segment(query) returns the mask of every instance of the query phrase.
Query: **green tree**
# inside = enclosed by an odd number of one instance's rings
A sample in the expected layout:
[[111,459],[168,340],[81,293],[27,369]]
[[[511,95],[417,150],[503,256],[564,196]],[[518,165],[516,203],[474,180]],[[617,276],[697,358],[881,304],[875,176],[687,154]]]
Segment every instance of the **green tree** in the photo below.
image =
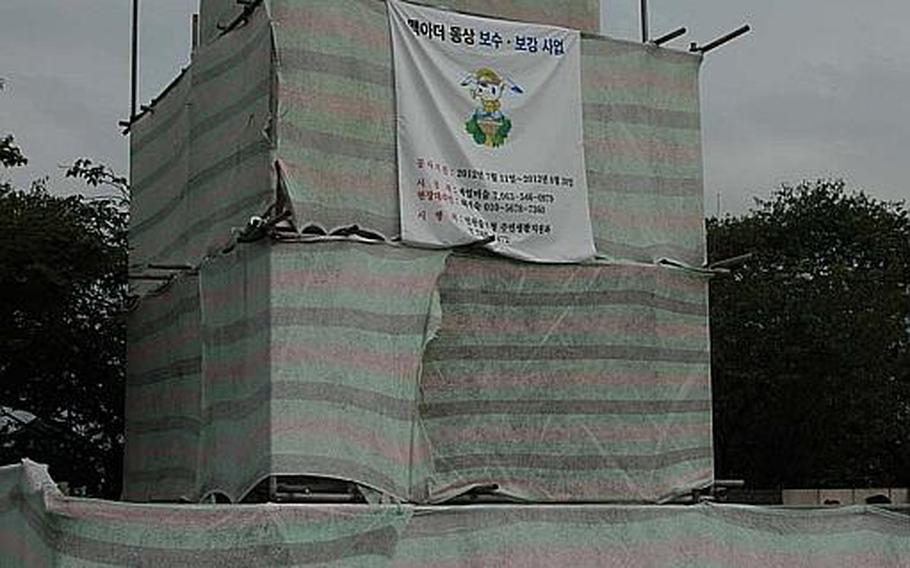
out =
[[755,487],[907,485],[910,481],[910,220],[902,204],[878,201],[861,193],[847,191],[842,181],[823,180],[780,189],[744,216],[708,220],[709,259],[715,261],[751,252],[753,256],[710,284],[715,441],[718,477],[744,478]]
[[[53,478],[89,495],[118,497],[120,492],[123,433],[123,389],[125,370],[125,327],[121,312],[127,296],[127,215],[124,179],[87,160],[78,160],[66,174],[93,184],[117,187],[115,195],[98,198],[53,196],[47,189],[47,179],[39,180],[27,189],[15,189],[9,181],[0,186],[0,412],[0,463],[13,463],[24,457],[49,464]],[[10,135],[0,140],[0,162],[7,169],[27,162]]]

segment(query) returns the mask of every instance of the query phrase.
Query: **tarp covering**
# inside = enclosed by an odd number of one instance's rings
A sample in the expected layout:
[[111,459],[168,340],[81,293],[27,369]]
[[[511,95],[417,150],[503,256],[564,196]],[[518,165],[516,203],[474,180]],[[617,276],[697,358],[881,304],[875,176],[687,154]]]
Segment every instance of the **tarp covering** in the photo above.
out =
[[271,285],[272,473],[309,474],[355,480],[401,498],[411,498],[414,479],[419,477],[419,452],[414,440],[418,424],[419,380],[424,346],[433,336],[440,317],[436,281],[444,268],[447,254],[410,248],[340,242],[308,245],[280,245],[272,249]]
[[[279,65],[278,155],[287,169],[290,193],[300,225],[313,222],[328,228],[356,224],[390,236],[399,234],[395,137],[395,109],[390,38],[385,4],[376,0],[272,0]],[[599,254],[649,263],[665,257],[696,265],[704,261],[703,193],[698,92],[699,56],[630,42],[587,36],[582,39],[582,86],[584,145],[594,238]]]
[[189,178],[186,186],[188,218],[174,240],[186,243],[184,260],[195,265],[204,254],[218,249],[231,240],[231,228],[244,226],[252,212],[261,213],[275,200],[277,176],[273,166],[274,139],[273,56],[271,25],[263,10],[255,11],[247,24],[208,46],[197,50],[193,57],[192,118],[190,136],[192,148]]
[[[216,490],[235,500],[269,474],[308,474],[349,479],[404,500],[438,502],[480,485],[497,484],[502,493],[532,501],[656,501],[709,484],[713,475],[705,278],[665,267],[624,265],[535,265],[502,259],[375,244],[329,241],[316,243],[251,244],[204,264],[200,272],[201,340],[191,338],[175,318],[167,340],[181,345],[165,354],[151,351],[169,344],[143,334],[147,320],[164,322],[162,305],[191,319],[192,306],[179,296],[188,283],[142,303],[134,316],[130,398],[183,402],[184,419],[166,414],[156,421],[174,425],[162,435],[176,436],[203,420],[195,487],[181,496],[193,499]],[[161,441],[145,436],[130,441],[126,496],[172,499],[175,492],[147,485],[157,474],[145,454],[158,455]],[[201,350],[201,367],[188,379],[172,360],[193,347]],[[126,418],[130,429],[155,430],[141,411]],[[188,393],[173,386],[185,379],[201,383]],[[193,463],[189,456],[166,458]],[[191,451],[188,437],[180,449]]]
[[430,499],[439,500],[476,485],[497,484],[502,492],[533,501],[654,501],[712,483],[713,469],[706,292],[707,282],[701,277],[664,268],[631,266],[545,266],[453,255],[439,283],[443,318],[437,339],[428,345],[421,382],[421,426],[429,443],[432,465],[429,483]]
[[698,81],[700,58],[687,53],[645,45],[602,38],[583,39],[582,77],[585,148],[590,207],[596,247],[599,252],[610,257],[649,262],[665,257],[698,266],[706,259],[703,201],[703,172]]
[[[132,128],[131,167],[133,188],[131,234],[134,262],[195,263],[229,239],[231,227],[243,227],[251,215],[261,214],[275,199],[275,160],[281,161],[299,227],[314,222],[328,229],[356,224],[391,237],[400,233],[395,148],[395,108],[386,4],[378,0],[273,0],[254,11],[248,23],[197,48],[192,66]],[[704,260],[704,241],[697,56],[633,43],[589,36],[582,39],[583,132],[592,225],[597,251],[605,256],[649,262],[666,257],[697,265]],[[496,5],[499,15],[540,13],[547,23],[563,24],[558,14],[587,14],[595,2],[548,2],[529,0]],[[227,11],[230,22],[239,6],[206,2],[203,11],[203,25],[208,27],[217,12]],[[449,7],[488,10],[490,2],[465,0]]]
[[242,248],[239,254],[221,256],[215,261],[207,263],[200,269],[200,296],[202,315],[203,414],[205,418],[205,437],[200,449],[199,486],[193,497],[218,492],[235,499],[270,472],[271,380],[269,354],[271,333],[270,314],[270,267],[269,248],[266,242]]
[[312,566],[464,567],[473,566],[674,567],[678,566],[824,568],[869,566],[903,568],[910,566],[910,516],[873,506],[826,509],[791,510],[719,505],[673,506],[548,505],[431,507],[407,505],[264,505],[234,506],[138,505],[64,497],[59,493],[43,467],[27,461],[22,464],[0,468],[0,566],[52,567],[123,566],[173,567]]
[[[156,294],[143,298],[139,307],[130,314],[128,329],[129,350],[126,395],[126,441],[123,499],[135,501],[195,501],[212,492],[238,496],[270,471],[269,400],[270,380],[267,350],[269,346],[268,306],[269,260],[267,247],[247,247],[242,257],[228,256],[204,268],[202,278],[194,274],[182,275]],[[206,283],[205,306],[200,295],[201,280]],[[265,321],[254,319],[263,313]]]
[[[582,41],[583,128],[594,238],[600,254],[623,260],[611,265],[527,266],[504,259],[358,243],[235,244],[229,255],[224,246],[251,217],[290,206],[298,229],[312,222],[328,229],[355,224],[391,237],[399,232],[390,43],[386,6],[381,0],[273,0],[249,5],[247,21],[196,49],[193,64],[132,127],[133,196],[131,226],[132,264],[140,268],[150,262],[202,264],[198,280],[191,275],[141,304],[131,323],[126,497],[138,500],[196,499],[216,491],[236,500],[267,474],[308,474],[347,478],[404,500],[434,503],[478,485],[496,485],[505,494],[534,501],[657,501],[710,483],[712,473],[705,280],[700,276],[655,265],[663,256],[697,265],[704,257],[697,79],[700,57],[627,42],[585,36]],[[546,18],[594,3],[523,1],[500,4],[504,12],[536,6]],[[203,10],[204,27],[229,6],[216,1]]]
[[192,64],[155,105],[132,126],[131,145],[131,210],[130,231],[131,261],[134,265],[187,263],[196,264],[207,254],[216,251],[231,240],[231,228],[244,226],[251,215],[264,211],[276,199],[272,144],[273,88],[274,70],[270,23],[265,10],[255,11],[248,24],[195,51]]
[[134,265],[143,265],[154,260],[161,262],[184,262],[187,257],[180,246],[167,251],[167,244],[174,235],[185,230],[187,216],[185,198],[190,159],[190,98],[193,68],[189,68],[171,84],[169,89],[154,106],[154,113],[146,115],[132,125],[130,140],[130,157],[131,197],[129,227],[130,261]]
[[143,502],[152,499],[174,501],[197,496],[200,464],[198,460],[203,425],[202,402],[201,318],[198,277],[188,275],[174,281],[167,289],[145,297],[140,308],[131,313],[128,319],[128,345],[125,423],[124,498]]

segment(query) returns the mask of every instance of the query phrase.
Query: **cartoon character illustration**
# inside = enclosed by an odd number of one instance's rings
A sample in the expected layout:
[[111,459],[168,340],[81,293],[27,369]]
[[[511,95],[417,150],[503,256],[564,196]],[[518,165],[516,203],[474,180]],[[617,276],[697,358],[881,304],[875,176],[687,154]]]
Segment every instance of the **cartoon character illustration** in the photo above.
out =
[[473,138],[476,143],[492,148],[501,146],[507,138],[512,126],[510,119],[502,111],[502,97],[504,93],[522,94],[523,90],[518,85],[488,68],[481,68],[461,80],[461,86],[469,88],[472,98],[476,101],[477,105],[472,116],[465,124],[465,129]]

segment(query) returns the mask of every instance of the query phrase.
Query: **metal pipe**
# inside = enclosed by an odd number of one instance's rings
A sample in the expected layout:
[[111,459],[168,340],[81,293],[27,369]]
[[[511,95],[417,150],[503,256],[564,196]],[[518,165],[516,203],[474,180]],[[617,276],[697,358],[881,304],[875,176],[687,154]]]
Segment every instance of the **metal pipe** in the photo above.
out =
[[148,263],[147,268],[155,270],[178,270],[176,271],[192,270],[194,266],[187,264],[164,264]]
[[191,20],[192,50],[194,51],[198,48],[199,42],[199,14],[193,13]]
[[687,27],[681,27],[677,29],[657,38],[651,42],[656,46],[660,46],[679,37],[683,35],[687,32]]
[[647,0],[640,0],[641,29],[642,37],[642,43],[647,43],[649,34],[648,25],[648,21]]
[[751,27],[747,24],[735,30],[710,42],[703,46],[699,47],[694,44],[690,47],[690,51],[698,52],[703,54],[731,41],[750,31]]
[[754,253],[750,252],[745,254],[740,255],[712,262],[707,265],[709,269],[722,268],[727,268],[742,264],[749,261],[754,257]]
[[171,280],[173,276],[157,275],[128,275],[128,280],[139,280],[160,281],[164,281]]
[[714,481],[714,487],[725,487],[740,488],[745,486],[745,480],[741,479],[730,479],[726,480],[718,479]]
[[132,13],[132,39],[131,62],[131,94],[130,121],[134,120],[136,116],[138,89],[138,22],[139,0],[133,0]]

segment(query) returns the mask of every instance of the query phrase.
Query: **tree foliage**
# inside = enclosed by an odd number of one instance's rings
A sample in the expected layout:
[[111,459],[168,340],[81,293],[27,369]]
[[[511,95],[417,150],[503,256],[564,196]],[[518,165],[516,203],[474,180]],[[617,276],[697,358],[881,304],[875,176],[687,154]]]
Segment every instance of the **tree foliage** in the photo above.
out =
[[753,256],[724,277],[716,278],[711,284],[712,368],[715,408],[715,440],[718,477],[745,478],[751,486],[889,486],[910,484],[910,220],[902,204],[877,201],[861,193],[847,191],[842,181],[824,180],[781,189],[744,216],[708,220],[709,258],[714,261],[752,252]]
[[13,135],[7,135],[0,140],[0,164],[7,168],[21,166],[27,164],[28,160],[23,155],[20,148],[15,143]]
[[[7,182],[0,193],[0,398],[0,463],[10,463],[25,457],[49,464],[54,478],[91,495],[119,497],[123,436],[123,388],[125,369],[125,327],[121,312],[127,293],[127,261],[125,180],[86,160],[80,160],[66,173],[95,185],[107,183],[119,188],[116,196],[89,199],[81,196],[62,197],[49,193],[46,180],[35,181],[29,189],[15,189]],[[26,161],[9,136],[0,142],[0,159],[6,168],[21,165]]]

